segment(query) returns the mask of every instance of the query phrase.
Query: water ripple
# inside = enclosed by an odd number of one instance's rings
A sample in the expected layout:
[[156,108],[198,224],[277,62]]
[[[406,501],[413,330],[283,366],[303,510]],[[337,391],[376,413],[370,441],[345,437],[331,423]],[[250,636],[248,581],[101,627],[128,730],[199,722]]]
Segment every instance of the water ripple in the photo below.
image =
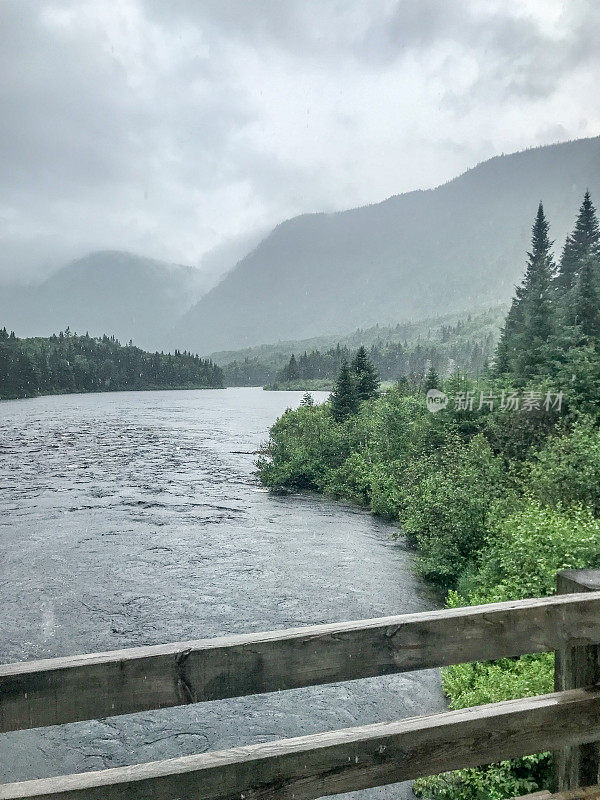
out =
[[[420,610],[432,604],[410,571],[411,556],[401,545],[390,542],[390,527],[361,512],[314,498],[276,498],[263,491],[253,474],[255,454],[274,418],[301,399],[301,393],[268,393],[261,390],[233,389],[224,391],[152,392],[54,397],[0,403],[0,604],[3,610],[0,660],[11,661]],[[431,672],[233,700],[3,736],[0,780],[13,780],[133,763],[410,715],[442,706],[437,673]],[[371,799],[408,797],[409,789],[388,788],[360,794]]]

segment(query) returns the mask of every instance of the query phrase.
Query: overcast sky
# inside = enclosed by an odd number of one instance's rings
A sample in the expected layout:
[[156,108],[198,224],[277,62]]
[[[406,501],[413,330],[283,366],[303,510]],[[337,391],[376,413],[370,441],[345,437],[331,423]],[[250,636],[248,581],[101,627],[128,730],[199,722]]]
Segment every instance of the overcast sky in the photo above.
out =
[[0,72],[0,277],[28,276],[95,248],[115,248],[194,265],[212,248],[252,244],[255,234],[298,212],[350,208],[415,188],[434,187],[487,157],[529,146],[600,134],[598,23],[600,4],[593,0],[177,0],[0,0],[2,64]]

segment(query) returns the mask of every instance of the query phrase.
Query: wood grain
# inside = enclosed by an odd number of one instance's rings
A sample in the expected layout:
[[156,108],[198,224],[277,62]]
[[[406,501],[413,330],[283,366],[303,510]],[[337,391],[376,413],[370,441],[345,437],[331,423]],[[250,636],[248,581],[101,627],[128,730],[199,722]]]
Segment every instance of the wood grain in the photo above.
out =
[[578,745],[597,737],[600,717],[600,688],[582,689],[391,722],[354,728],[120,768],[0,786],[0,800],[175,800],[305,800],[412,779],[461,767],[468,767],[555,748],[561,744]]
[[[555,660],[555,690],[560,691],[600,683],[600,647],[597,643],[584,645],[572,641],[571,645],[557,650]],[[586,743],[577,747],[563,748],[555,754],[556,788],[561,791],[574,789],[578,787],[596,785],[600,779],[600,722],[597,741]],[[600,570],[565,570],[557,574],[557,595],[579,592],[587,595],[600,589]]]
[[46,726],[212,700],[430,668],[483,659],[491,659],[560,649],[568,645],[589,645],[600,642],[600,591],[503,603],[293,629],[161,645],[0,666],[0,732],[26,728]]
[[558,793],[552,793],[546,790],[527,795],[521,796],[511,800],[600,800],[600,786],[596,785],[595,786],[585,787]]

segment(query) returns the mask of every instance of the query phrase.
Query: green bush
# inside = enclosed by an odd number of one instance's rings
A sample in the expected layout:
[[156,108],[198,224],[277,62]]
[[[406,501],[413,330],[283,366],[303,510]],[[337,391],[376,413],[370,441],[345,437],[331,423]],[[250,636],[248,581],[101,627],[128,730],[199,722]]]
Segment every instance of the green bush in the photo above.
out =
[[323,486],[324,493],[335,498],[347,499],[360,505],[368,505],[371,499],[372,485],[372,466],[365,453],[363,451],[353,453],[338,467],[327,472]]
[[294,411],[288,410],[276,422],[271,429],[269,441],[263,454],[258,460],[258,469],[261,480],[271,488],[286,487],[297,490],[318,490],[323,488],[326,470],[339,466],[352,453],[352,444],[343,426],[334,425],[326,407],[304,406]]
[[569,433],[550,439],[546,446],[532,458],[528,479],[532,491],[541,502],[555,507],[582,504],[589,506],[596,515],[600,514],[600,433],[591,424],[576,424]]
[[455,586],[460,576],[482,547],[485,539],[487,514],[490,505],[506,491],[506,478],[502,461],[494,455],[486,439],[480,434],[466,444],[454,437],[436,454],[427,459],[423,477],[408,486],[405,492],[401,520],[403,530],[417,544],[419,551],[418,569],[422,575],[440,589],[447,590]]
[[379,462],[373,464],[371,470],[371,499],[370,503],[373,513],[392,520],[397,520],[403,497],[403,482],[405,470],[405,462],[399,459],[395,459],[384,463]]
[[466,769],[422,779],[415,782],[413,789],[416,795],[434,800],[503,800],[536,791],[539,786],[548,784],[551,778],[550,760],[547,754],[539,754],[512,761],[505,761],[480,768]]
[[[561,570],[600,566],[600,520],[594,519],[589,510],[577,507],[568,512],[544,507],[537,500],[527,500],[521,508],[495,524],[481,557],[479,570],[471,578],[473,584],[471,592],[465,597],[454,591],[449,594],[449,606],[471,605],[552,594],[555,590],[556,573]],[[457,665],[443,670],[444,688],[449,697],[452,709],[546,693],[553,690],[553,654],[537,654],[515,659],[505,659],[495,662],[479,662]],[[418,792],[423,796],[448,800],[462,800],[466,798],[504,798],[548,787],[551,775],[551,756],[547,753],[531,757],[509,761],[476,770],[463,770],[429,778],[418,783]]]
[[525,502],[522,508],[495,526],[489,535],[487,545],[483,554],[475,588],[467,599],[470,604],[474,604],[549,595],[555,591],[556,573],[563,569],[594,568],[600,567],[600,520],[593,517],[589,509],[579,506],[566,511],[542,506],[539,501],[531,499]]

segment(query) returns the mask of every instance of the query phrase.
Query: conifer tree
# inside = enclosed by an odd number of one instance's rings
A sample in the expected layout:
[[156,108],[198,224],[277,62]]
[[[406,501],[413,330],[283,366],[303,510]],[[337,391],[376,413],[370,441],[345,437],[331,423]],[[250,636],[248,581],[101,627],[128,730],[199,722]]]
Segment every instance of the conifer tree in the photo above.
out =
[[495,357],[495,374],[504,374],[510,371],[516,360],[518,349],[519,332],[521,331],[523,323],[522,315],[523,309],[521,305],[523,294],[523,288],[517,285],[511,305],[506,317],[504,325],[501,331]]
[[563,250],[558,274],[556,280],[556,285],[560,292],[565,293],[574,287],[577,281],[577,277],[585,259],[589,257],[595,258],[600,257],[600,229],[595,208],[591,200],[589,190],[587,190],[580,208],[573,232],[567,236]]
[[360,403],[360,399],[358,394],[355,375],[352,372],[345,359],[341,365],[339,373],[332,393],[330,399],[332,415],[337,422],[343,422],[358,411]]
[[573,294],[572,303],[572,320],[576,329],[578,344],[600,337],[600,313],[599,298],[597,286],[597,274],[599,270],[599,263],[592,257],[587,257],[580,268]]
[[525,379],[541,370],[546,359],[546,345],[554,329],[554,311],[552,299],[552,282],[554,267],[551,251],[552,243],[548,236],[549,226],[545,216],[542,203],[540,202],[532,230],[532,246],[529,252],[523,284],[517,288],[502,332],[496,356],[496,373],[512,372],[518,379]]
[[298,365],[294,354],[292,354],[289,361],[286,371],[286,377],[288,381],[294,381],[300,379],[300,373]]
[[523,326],[519,352],[517,360],[517,376],[525,379],[543,370],[547,357],[547,343],[554,330],[554,311],[552,299],[552,282],[554,271],[554,265],[551,249],[553,243],[548,239],[549,225],[544,214],[542,203],[540,203],[532,231],[532,249],[528,256],[522,299],[523,311]]
[[360,346],[357,351],[351,363],[350,368],[356,379],[356,388],[359,401],[364,401],[372,398],[376,396],[379,388],[379,379],[375,367],[368,357],[364,346]]
[[425,378],[425,393],[432,389],[439,389],[439,378],[438,374],[431,363]]

